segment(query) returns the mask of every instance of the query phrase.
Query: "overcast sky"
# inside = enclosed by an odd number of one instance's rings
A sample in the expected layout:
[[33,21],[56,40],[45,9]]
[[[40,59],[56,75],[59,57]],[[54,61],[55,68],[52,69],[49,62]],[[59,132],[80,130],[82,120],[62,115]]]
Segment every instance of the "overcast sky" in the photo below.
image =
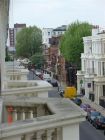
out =
[[77,20],[82,21],[86,21],[92,24],[99,25],[102,27],[105,27],[105,0],[10,0],[13,1],[12,5],[13,5],[10,11],[10,26],[11,26],[15,23],[25,23],[28,25],[35,25],[41,28],[46,27],[52,27],[54,28],[64,24],[66,25]]

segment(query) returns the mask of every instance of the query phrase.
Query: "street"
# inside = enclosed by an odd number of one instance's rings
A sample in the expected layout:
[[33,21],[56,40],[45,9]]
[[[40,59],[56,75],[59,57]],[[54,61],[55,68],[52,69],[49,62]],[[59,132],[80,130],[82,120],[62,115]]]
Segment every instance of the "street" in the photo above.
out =
[[58,87],[54,87],[53,90],[49,91],[48,94],[49,97],[56,97],[54,98],[59,97],[61,96],[58,94]]
[[93,127],[92,124],[91,124],[87,121],[83,122],[80,124],[80,140],[105,140],[105,137],[103,133],[103,130],[99,130]]

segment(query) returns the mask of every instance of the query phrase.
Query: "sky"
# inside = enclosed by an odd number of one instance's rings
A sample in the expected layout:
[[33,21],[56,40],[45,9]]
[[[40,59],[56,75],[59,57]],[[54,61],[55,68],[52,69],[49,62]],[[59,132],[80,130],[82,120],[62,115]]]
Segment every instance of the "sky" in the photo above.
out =
[[62,25],[66,25],[70,24],[75,21],[78,20],[82,22],[82,21],[86,21],[94,25],[98,25],[103,28],[105,28],[105,0],[11,0],[10,15],[10,26],[13,26],[14,23],[25,23],[28,25],[26,26],[31,26],[35,25],[40,28],[55,28]]

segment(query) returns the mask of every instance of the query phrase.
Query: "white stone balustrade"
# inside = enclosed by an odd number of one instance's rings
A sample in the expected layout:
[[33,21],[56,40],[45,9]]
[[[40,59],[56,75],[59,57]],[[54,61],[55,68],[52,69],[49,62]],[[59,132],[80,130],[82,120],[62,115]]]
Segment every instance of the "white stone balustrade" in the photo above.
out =
[[41,80],[26,80],[28,81],[24,80],[25,81],[19,80],[16,81],[12,80],[14,81],[10,80],[12,81],[7,81],[7,84],[5,88],[2,93],[2,96],[7,97],[17,98],[18,96],[18,98],[25,97],[33,97],[31,96],[42,97],[47,98],[48,96],[48,91],[51,90],[52,90],[52,88],[51,84],[48,83],[48,82]]
[[[70,140],[71,137],[72,139],[73,140],[79,140],[79,124],[80,122],[85,120],[85,118],[86,112],[85,112],[82,110],[71,101],[67,99],[56,98],[52,99],[48,98],[31,98],[27,99],[22,99],[14,100],[14,101],[9,99],[9,100],[4,99],[4,108],[6,105],[6,107],[11,105],[14,109],[16,114],[15,115],[15,121],[17,117],[17,121],[14,122],[10,124],[3,124],[3,122],[0,126],[0,140],[31,140],[35,138],[37,139],[35,140]],[[38,108],[39,104],[43,109],[43,104],[45,107],[47,106],[52,114],[44,114],[45,111],[36,109],[37,113],[36,111],[37,114],[39,110],[44,112],[39,115],[43,114],[43,116],[40,116],[36,114],[36,117],[35,118],[31,118],[30,113],[30,111],[34,110],[34,106],[36,108]],[[23,120],[19,121],[18,118],[23,118],[18,116],[19,115],[18,112],[22,112],[20,114],[21,116],[23,111],[25,113],[24,116],[25,120]],[[29,116],[26,117],[28,111],[29,115]]]
[[24,69],[14,68],[10,68],[12,69],[7,69],[6,72],[6,76],[7,80],[27,80],[27,76],[29,72],[28,69]]

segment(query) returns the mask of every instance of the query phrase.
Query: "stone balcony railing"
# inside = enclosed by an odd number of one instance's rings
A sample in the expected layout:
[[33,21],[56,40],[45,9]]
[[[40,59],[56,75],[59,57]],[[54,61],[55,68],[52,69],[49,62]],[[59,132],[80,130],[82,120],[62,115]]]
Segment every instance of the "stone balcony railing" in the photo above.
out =
[[48,83],[48,82],[41,80],[23,80],[25,81],[20,80],[14,81],[16,80],[11,80],[7,81],[7,82],[6,86],[2,92],[2,96],[5,97],[13,97],[11,98],[15,97],[13,98],[20,97],[28,97],[26,96],[30,97],[34,96],[39,97],[46,97],[44,98],[48,97],[48,91],[51,90],[52,90],[52,88],[51,84]]
[[7,80],[27,80],[27,76],[29,72],[27,69],[9,69],[9,71],[8,69],[6,73],[8,74],[6,74]]
[[[67,99],[57,98],[52,99],[50,98],[27,98],[24,100],[25,99],[11,100],[3,100],[4,108],[5,111],[9,105],[13,107],[14,114],[14,118],[18,120],[13,122],[9,120],[8,119],[8,123],[1,123],[0,128],[0,140],[30,140],[34,139],[39,140],[70,140],[68,139],[72,138],[72,140],[79,140],[79,123],[85,120],[86,113],[82,110],[76,105],[71,101]],[[19,122],[19,119],[17,119],[18,112],[19,110],[22,114],[22,118]],[[27,112],[24,113],[24,108],[28,109],[30,115],[29,115],[27,119]],[[5,116],[11,115],[9,114],[11,113],[6,111],[6,115],[5,113],[3,117],[6,117],[7,119],[9,118]],[[33,115],[32,110],[35,111],[33,110],[37,109],[36,114],[36,116]],[[47,107],[47,114],[46,112],[46,108],[42,105],[46,105]],[[50,112],[52,113],[48,113],[48,109]],[[26,116],[26,120],[25,118]]]
[[19,66],[18,62],[14,61],[16,62],[6,62],[6,76],[7,80],[27,80],[27,74],[29,73],[28,69],[25,69],[24,66]]

